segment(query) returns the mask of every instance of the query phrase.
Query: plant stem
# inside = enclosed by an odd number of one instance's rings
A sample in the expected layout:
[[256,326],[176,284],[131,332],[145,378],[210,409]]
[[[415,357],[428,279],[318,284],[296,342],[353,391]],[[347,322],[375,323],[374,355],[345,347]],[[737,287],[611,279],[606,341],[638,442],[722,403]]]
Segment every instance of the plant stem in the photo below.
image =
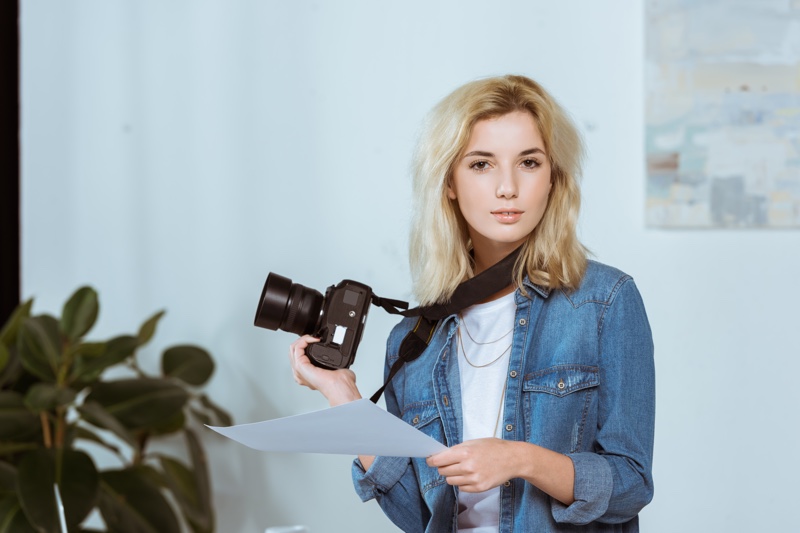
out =
[[55,444],[57,448],[63,448],[65,441],[65,430],[66,426],[65,421],[65,410],[63,406],[56,407],[56,425]]
[[138,466],[143,462],[145,454],[145,450],[149,436],[149,432],[144,431],[139,433],[136,439],[137,441],[137,445],[134,450],[134,454],[132,458],[132,462],[134,466]]
[[138,377],[143,378],[148,376],[138,365],[135,359],[135,355],[130,358],[127,362],[128,367],[135,372]]
[[42,427],[44,443],[46,448],[52,448],[52,439],[50,425],[45,411],[40,411],[40,419]]

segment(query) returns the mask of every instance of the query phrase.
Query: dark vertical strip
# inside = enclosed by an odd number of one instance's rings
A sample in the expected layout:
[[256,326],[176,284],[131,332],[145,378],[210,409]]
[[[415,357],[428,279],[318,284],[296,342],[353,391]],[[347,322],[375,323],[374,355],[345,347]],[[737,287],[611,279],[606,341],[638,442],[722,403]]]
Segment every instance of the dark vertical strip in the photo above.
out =
[[20,85],[19,4],[17,0],[2,0],[0,4],[0,140],[0,273],[0,326],[4,323],[20,300],[20,148],[19,133],[20,129],[19,100]]

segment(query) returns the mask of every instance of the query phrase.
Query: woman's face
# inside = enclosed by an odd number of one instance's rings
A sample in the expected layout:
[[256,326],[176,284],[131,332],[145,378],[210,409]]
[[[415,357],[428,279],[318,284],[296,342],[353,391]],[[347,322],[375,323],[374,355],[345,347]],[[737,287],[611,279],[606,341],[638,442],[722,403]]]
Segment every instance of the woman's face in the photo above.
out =
[[499,117],[480,121],[475,124],[463,155],[456,163],[452,179],[447,188],[449,198],[457,201],[461,212],[467,223],[477,260],[480,254],[503,257],[523,243],[541,220],[546,207],[551,186],[551,168],[537,124],[530,112],[516,111]]

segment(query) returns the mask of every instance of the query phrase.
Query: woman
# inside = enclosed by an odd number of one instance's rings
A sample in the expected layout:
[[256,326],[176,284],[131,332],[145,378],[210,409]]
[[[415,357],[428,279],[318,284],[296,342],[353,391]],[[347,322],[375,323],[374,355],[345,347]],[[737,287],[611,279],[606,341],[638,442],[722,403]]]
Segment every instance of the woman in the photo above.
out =
[[[654,422],[654,372],[652,339],[643,303],[631,276],[588,259],[576,236],[582,151],[580,136],[565,112],[541,86],[524,76],[481,79],[458,88],[432,110],[418,145],[414,168],[414,215],[409,248],[415,295],[422,306],[447,301],[459,283],[483,271],[521,247],[510,285],[490,298],[440,321],[423,356],[403,366],[385,390],[387,409],[450,448],[427,459],[360,456],[353,464],[353,481],[362,500],[376,498],[388,517],[404,531],[450,532],[567,531],[638,531],[638,512],[651,500],[653,491],[651,469]],[[361,398],[352,370],[325,371],[310,364],[304,349],[317,339],[304,336],[291,345],[290,356],[296,381],[323,393],[332,406]],[[399,344],[417,321],[407,318],[395,327],[387,342],[387,369],[397,360]]]

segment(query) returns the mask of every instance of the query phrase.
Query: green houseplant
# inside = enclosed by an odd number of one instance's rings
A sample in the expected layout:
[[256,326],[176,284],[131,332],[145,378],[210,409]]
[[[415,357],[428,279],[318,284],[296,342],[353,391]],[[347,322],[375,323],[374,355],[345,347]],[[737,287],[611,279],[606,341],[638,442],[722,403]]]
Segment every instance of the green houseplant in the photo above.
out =
[[[110,532],[179,532],[187,527],[197,533],[214,531],[210,482],[203,447],[194,429],[201,423],[231,425],[230,416],[200,391],[214,370],[214,361],[204,349],[190,345],[171,346],[161,353],[161,375],[151,377],[140,368],[136,356],[137,350],[151,340],[163,311],[146,320],[135,335],[121,335],[105,341],[88,341],[84,339],[95,323],[99,309],[97,293],[90,287],[81,287],[66,301],[60,319],[46,314],[31,316],[32,300],[20,304],[0,331],[0,532],[59,532],[64,518],[69,531],[88,531],[80,526],[91,511],[97,508]],[[152,452],[148,446],[155,439],[182,433],[189,462],[163,453]],[[108,450],[119,458],[119,466],[100,471],[92,457],[92,448]],[[113,367],[126,377],[107,379],[107,371]]]

